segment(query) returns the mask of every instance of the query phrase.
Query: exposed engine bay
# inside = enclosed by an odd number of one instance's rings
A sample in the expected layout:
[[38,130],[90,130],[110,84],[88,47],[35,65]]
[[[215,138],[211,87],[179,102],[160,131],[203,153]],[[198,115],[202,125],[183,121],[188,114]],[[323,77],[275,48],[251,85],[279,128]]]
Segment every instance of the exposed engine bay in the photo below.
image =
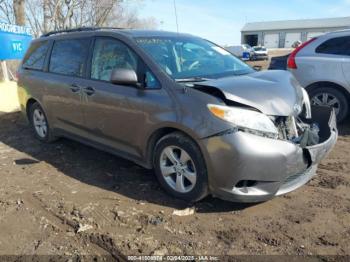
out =
[[302,148],[315,145],[319,143],[320,139],[319,135],[320,129],[317,123],[308,124],[302,121],[300,117],[288,116],[290,117],[276,117],[275,121],[274,121],[278,129],[279,133],[278,138],[284,140],[288,140],[294,143],[299,144]]

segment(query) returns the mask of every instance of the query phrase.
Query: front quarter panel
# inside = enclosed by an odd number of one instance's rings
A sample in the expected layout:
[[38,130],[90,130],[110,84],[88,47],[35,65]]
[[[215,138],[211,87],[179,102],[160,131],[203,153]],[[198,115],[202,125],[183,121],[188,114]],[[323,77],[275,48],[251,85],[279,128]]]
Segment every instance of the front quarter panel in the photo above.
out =
[[196,141],[201,149],[205,159],[209,158],[202,142],[200,141],[205,138],[233,128],[230,124],[213,116],[207,107],[207,104],[218,104],[222,103],[219,99],[212,96],[188,87],[178,85],[175,83],[167,88],[169,99],[165,101],[159,101],[146,109],[147,119],[145,127],[145,132],[141,139],[142,140],[144,156],[148,157],[148,146],[154,134],[155,134],[160,130],[168,128],[181,131]]
[[226,130],[233,128],[230,124],[213,116],[206,105],[211,104],[220,104],[223,102],[215,97],[196,90],[189,87],[181,87],[174,85],[174,89],[169,92],[171,97],[172,106],[168,107],[168,111],[164,111],[164,107],[158,112],[153,112],[149,113],[150,118],[149,120],[153,127],[152,131],[156,130],[162,127],[173,127],[182,130],[194,139],[199,139],[211,136]]

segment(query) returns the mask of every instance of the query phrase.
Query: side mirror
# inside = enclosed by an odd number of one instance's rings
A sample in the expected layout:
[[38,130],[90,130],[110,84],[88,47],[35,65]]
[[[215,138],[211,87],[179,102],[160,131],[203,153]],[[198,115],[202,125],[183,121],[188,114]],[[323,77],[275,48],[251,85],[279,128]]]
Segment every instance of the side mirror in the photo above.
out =
[[111,74],[110,81],[111,83],[120,85],[124,85],[137,86],[138,84],[138,78],[136,72],[132,69],[114,69]]

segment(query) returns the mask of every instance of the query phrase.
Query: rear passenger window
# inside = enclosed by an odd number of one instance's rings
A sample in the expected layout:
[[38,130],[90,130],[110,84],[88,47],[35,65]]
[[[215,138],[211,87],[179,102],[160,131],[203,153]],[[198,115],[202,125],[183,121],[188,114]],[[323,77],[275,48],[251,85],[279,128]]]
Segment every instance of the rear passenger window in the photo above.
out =
[[47,41],[43,41],[41,42],[36,42],[31,45],[24,59],[23,60],[23,67],[27,69],[39,70],[43,70],[46,55],[49,48],[49,42]]
[[330,54],[337,55],[345,55],[349,56],[350,54],[350,36],[346,37],[339,37],[331,39],[326,41],[316,48],[316,53]]
[[52,52],[50,62],[49,71],[53,73],[63,74],[64,75],[81,77],[83,76],[84,64],[86,60],[88,54],[89,46],[89,40],[85,39],[74,39],[72,40],[59,40],[55,41]]

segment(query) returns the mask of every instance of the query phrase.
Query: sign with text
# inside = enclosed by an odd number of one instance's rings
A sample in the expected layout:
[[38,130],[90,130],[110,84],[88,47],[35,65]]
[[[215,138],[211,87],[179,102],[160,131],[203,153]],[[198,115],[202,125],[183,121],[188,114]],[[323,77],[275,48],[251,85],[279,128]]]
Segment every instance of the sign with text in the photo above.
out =
[[25,53],[29,46],[32,39],[31,31],[29,28],[20,26],[3,23],[0,23],[0,60],[22,59]]

